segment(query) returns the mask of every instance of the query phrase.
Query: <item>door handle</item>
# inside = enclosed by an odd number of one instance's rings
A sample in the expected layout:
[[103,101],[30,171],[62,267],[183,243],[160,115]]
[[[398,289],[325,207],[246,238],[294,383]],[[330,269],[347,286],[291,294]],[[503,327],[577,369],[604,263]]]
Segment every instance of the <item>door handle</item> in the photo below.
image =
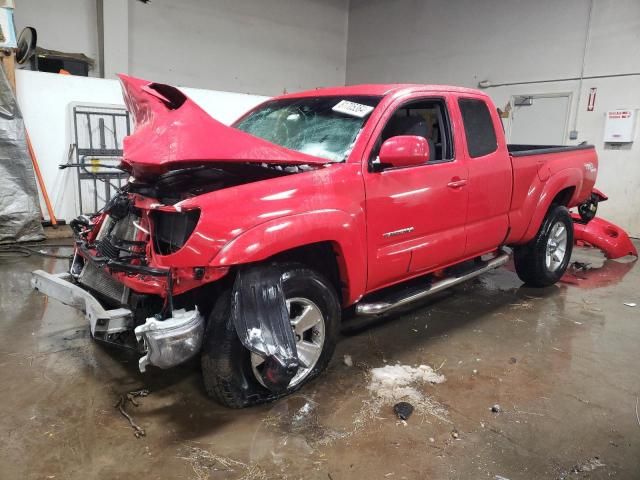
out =
[[466,179],[461,179],[457,177],[455,177],[446,185],[450,188],[456,189],[464,186],[468,183]]

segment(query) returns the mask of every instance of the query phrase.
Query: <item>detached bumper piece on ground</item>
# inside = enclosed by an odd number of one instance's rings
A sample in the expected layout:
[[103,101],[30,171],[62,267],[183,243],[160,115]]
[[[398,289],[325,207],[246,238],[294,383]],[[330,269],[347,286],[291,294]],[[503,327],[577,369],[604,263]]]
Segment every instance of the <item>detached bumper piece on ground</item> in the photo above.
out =
[[637,249],[633,244],[629,236],[623,229],[612,223],[599,217],[595,217],[586,224],[579,222],[580,217],[573,213],[574,223],[574,241],[578,244],[587,244],[602,250],[608,259],[615,259],[630,255],[638,257]]

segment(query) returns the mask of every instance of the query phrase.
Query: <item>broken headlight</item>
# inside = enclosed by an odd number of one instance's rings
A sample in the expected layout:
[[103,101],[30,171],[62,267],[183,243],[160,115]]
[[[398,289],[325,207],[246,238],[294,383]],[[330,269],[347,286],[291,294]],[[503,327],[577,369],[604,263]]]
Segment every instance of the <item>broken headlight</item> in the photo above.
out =
[[153,223],[153,243],[155,251],[161,255],[168,255],[176,252],[184,245],[194,230],[198,222],[200,215],[200,210],[191,210],[183,212],[173,212],[155,211],[150,214],[151,219]]

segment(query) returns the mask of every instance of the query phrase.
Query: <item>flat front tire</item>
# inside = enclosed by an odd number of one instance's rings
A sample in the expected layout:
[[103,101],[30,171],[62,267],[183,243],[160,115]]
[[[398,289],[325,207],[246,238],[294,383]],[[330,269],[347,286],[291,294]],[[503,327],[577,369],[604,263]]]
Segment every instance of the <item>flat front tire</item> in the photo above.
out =
[[545,287],[556,283],[564,274],[568,266],[573,249],[574,237],[573,221],[566,206],[554,205],[549,211],[535,237],[527,245],[516,246],[514,250],[514,260],[516,271],[520,279],[530,286],[537,287]]
[[209,317],[202,352],[201,363],[204,383],[207,393],[219,403],[232,408],[240,408],[266,402],[294,392],[319,375],[327,366],[334,352],[340,323],[340,303],[334,287],[324,276],[300,264],[288,263],[279,266],[282,272],[281,278],[292,327],[296,335],[298,355],[301,366],[284,393],[276,394],[265,388],[260,375],[260,367],[264,360],[244,347],[238,337],[231,316],[231,291],[223,292]]

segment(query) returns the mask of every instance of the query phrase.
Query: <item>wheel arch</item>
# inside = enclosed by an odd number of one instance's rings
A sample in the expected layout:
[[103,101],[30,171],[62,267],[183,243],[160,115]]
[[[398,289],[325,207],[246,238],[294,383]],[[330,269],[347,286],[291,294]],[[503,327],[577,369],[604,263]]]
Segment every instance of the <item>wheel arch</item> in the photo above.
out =
[[335,285],[344,307],[354,303],[364,292],[366,281],[366,241],[364,237],[365,225],[359,225],[354,217],[340,210],[325,210],[284,217],[263,223],[243,233],[225,245],[212,261],[211,266],[234,266],[273,259],[300,262],[324,274]]
[[523,237],[518,243],[526,243],[534,237],[540,228],[545,218],[552,207],[556,205],[561,205],[568,208],[574,205],[576,201],[576,196],[580,190],[582,181],[579,170],[574,169],[568,169],[557,174],[547,181],[544,188],[532,213],[531,219]]

